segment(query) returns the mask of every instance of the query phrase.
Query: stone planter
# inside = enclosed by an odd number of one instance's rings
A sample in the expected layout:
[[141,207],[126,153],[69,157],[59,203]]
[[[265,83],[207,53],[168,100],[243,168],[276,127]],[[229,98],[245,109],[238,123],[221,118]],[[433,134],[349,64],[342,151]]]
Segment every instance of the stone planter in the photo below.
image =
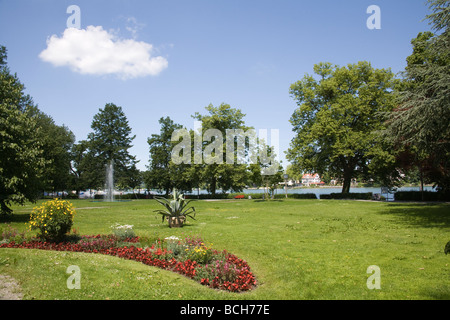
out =
[[179,216],[181,217],[168,217],[168,221],[170,229],[171,228],[177,228],[182,227],[185,221],[185,217],[183,216]]

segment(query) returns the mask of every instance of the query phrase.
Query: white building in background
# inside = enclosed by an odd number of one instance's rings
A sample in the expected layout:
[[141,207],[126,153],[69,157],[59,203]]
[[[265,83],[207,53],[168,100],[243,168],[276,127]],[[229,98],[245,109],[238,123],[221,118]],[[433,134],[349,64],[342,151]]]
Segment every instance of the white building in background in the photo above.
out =
[[323,184],[321,181],[319,174],[315,173],[316,174],[304,174],[302,177],[302,185],[306,186]]

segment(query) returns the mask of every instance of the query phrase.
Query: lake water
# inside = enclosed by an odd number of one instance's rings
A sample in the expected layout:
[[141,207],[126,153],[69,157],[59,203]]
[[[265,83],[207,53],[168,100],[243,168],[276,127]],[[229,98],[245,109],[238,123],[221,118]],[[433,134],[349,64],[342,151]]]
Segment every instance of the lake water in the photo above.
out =
[[[322,187],[310,188],[306,187],[294,188],[288,188],[287,192],[288,194],[297,193],[297,194],[314,193],[318,199],[321,194],[340,193],[343,187]],[[349,189],[351,193],[365,193],[369,192],[381,194],[381,187],[367,187],[369,188],[361,187],[354,187]],[[245,189],[242,193],[246,194],[255,193],[264,193],[264,188],[258,189]],[[420,187],[404,187],[396,189],[398,191],[420,191]],[[285,194],[285,189],[277,189],[275,194]],[[429,191],[436,191],[431,187],[425,185],[424,190]],[[208,191],[204,190],[200,190],[199,194],[204,194]],[[194,191],[189,195],[196,195],[198,191]],[[221,193],[221,190],[218,190],[217,193]]]

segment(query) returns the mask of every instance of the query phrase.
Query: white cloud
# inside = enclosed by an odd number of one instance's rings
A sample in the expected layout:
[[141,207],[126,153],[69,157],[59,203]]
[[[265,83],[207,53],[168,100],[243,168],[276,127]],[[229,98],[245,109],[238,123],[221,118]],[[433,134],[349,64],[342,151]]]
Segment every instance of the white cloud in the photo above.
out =
[[40,53],[39,57],[44,61],[51,63],[55,66],[68,66],[74,71],[82,74],[101,75],[115,75],[123,79],[142,77],[150,75],[157,75],[168,67],[168,60],[161,56],[152,57],[153,46],[145,42],[139,41],[132,39],[120,39],[115,35],[105,30],[100,26],[88,26],[87,29],[66,28],[61,38],[53,34],[47,41],[47,48]]
[[134,39],[138,38],[137,37],[138,32],[144,28],[145,24],[139,23],[136,18],[132,17],[127,17],[126,20],[126,30],[130,32],[133,38]]

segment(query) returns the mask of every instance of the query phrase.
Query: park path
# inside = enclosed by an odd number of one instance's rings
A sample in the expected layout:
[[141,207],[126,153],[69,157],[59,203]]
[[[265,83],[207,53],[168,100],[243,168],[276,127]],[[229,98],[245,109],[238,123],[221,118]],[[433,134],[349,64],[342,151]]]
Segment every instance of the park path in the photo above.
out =
[[4,275],[0,274],[0,300],[22,300],[23,296],[20,287],[15,279],[7,275]]

